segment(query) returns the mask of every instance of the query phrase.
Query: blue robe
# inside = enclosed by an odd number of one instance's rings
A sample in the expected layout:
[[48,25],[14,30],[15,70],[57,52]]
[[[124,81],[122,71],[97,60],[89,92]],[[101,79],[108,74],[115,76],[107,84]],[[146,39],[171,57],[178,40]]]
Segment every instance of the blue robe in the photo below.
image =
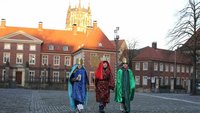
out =
[[[76,73],[73,74],[74,70],[79,66],[76,64],[72,67],[72,69],[69,76],[68,87],[68,93],[70,105],[71,110],[74,111],[76,108],[75,104],[75,100],[80,102],[84,104],[86,103],[87,93],[87,88],[88,80],[86,71],[84,67],[81,67],[83,68],[77,70]],[[77,75],[81,75],[81,79],[80,81],[72,82],[70,80],[71,78],[75,78],[79,76]]]

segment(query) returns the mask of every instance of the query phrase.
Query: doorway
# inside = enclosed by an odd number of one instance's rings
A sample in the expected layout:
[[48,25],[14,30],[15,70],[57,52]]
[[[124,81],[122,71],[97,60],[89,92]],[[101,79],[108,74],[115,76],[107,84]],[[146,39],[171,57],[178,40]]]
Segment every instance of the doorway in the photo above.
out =
[[16,84],[22,84],[22,71],[16,71]]

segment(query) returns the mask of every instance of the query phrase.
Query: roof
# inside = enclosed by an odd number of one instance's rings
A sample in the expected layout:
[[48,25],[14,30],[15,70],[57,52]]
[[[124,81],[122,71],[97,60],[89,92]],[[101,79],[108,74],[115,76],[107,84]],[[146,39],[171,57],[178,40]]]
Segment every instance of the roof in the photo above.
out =
[[190,64],[191,62],[191,60],[189,56],[182,53],[178,51],[175,54],[175,51],[173,51],[161,49],[155,48],[157,49],[148,46],[147,47],[140,49],[139,52],[133,60],[138,61],[145,61],[150,60],[155,61],[170,62],[175,62],[175,55],[176,57],[176,62],[179,63]]
[[[93,29],[88,35],[85,33],[76,31],[78,32],[75,35],[73,31],[62,30],[46,29],[31,28],[21,27],[11,27],[7,26],[3,28],[0,27],[0,39],[5,36],[19,31],[25,32],[25,33],[38,39],[43,41],[42,46],[42,52],[63,52],[62,49],[55,49],[55,51],[50,51],[48,50],[48,46],[51,44],[59,48],[63,46],[68,46],[69,48],[68,54],[69,53],[74,52],[78,50],[83,47],[87,49],[103,50],[107,50],[110,51],[114,50],[114,46],[112,44],[102,31],[100,28]],[[23,37],[19,35],[19,36],[12,37],[18,39]],[[99,43],[102,43],[102,46],[99,46]]]

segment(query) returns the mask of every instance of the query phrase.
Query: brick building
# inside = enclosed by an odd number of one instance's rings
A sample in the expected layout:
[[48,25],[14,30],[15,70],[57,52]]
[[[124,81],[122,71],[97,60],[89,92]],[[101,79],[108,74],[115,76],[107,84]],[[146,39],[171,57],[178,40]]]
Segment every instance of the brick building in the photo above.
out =
[[175,86],[178,86],[189,90],[190,84],[190,78],[192,71],[193,71],[191,58],[187,55],[184,54],[179,51],[173,51],[161,49],[157,48],[157,43],[153,42],[151,47],[148,46],[141,49],[139,49],[137,54],[133,59],[133,72],[135,76],[136,84],[139,89],[150,91],[155,91],[157,90],[161,87],[171,87],[173,78],[175,78]]
[[[97,21],[93,21],[93,25],[91,22],[91,11],[89,5],[87,11],[85,8],[81,8],[81,3],[79,3],[78,9],[69,7],[68,12],[66,29],[62,30],[48,29],[43,29],[43,23],[41,22],[38,23],[38,28],[15,27],[11,26],[6,26],[6,20],[4,19],[1,20],[0,33],[0,81],[3,82],[7,81],[11,81],[15,83],[20,86],[30,85],[31,82],[46,83],[65,83],[68,76],[71,68],[78,58],[82,58],[84,65],[87,70],[88,75],[91,87],[94,87],[94,74],[100,60],[104,55],[108,60],[111,64],[115,64],[115,55],[115,48],[111,42],[97,25]],[[78,17],[80,16],[79,13],[86,15],[88,11],[88,17]],[[81,18],[79,19],[74,19],[80,21],[69,21],[73,18]],[[112,70],[114,71],[114,65],[111,65]],[[69,16],[73,13],[73,17]],[[87,18],[88,22],[84,22]],[[74,16],[75,13],[79,16]]]

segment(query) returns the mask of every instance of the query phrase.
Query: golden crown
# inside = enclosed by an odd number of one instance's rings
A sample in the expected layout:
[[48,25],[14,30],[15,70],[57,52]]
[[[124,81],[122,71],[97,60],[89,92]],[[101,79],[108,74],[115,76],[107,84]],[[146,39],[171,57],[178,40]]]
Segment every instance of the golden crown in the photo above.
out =
[[83,59],[82,58],[78,58],[76,62],[78,64],[82,65],[83,63]]
[[128,62],[126,58],[125,57],[122,59],[122,63],[123,63],[127,64]]

